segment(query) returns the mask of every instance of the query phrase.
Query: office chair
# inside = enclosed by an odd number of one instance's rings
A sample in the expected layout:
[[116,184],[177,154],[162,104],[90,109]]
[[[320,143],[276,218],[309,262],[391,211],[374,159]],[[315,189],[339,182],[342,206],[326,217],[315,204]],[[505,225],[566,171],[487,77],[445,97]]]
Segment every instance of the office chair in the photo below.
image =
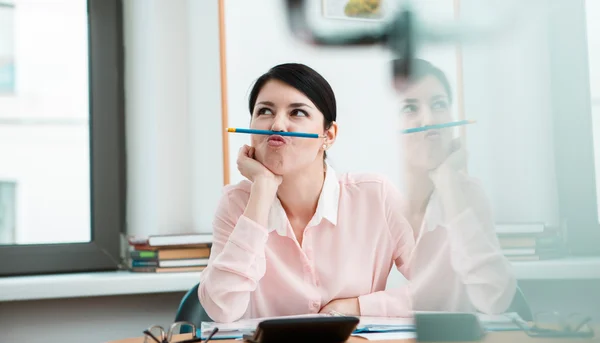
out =
[[[200,328],[202,322],[211,322],[213,321],[206,312],[200,302],[198,296],[198,290],[199,284],[197,284],[189,290],[184,296],[181,301],[175,317],[175,322],[180,321],[185,321],[189,322],[193,324],[198,328]],[[181,328],[181,333],[190,333],[188,326]]]
[[530,307],[521,289],[517,286],[516,292],[513,298],[512,302],[507,311],[508,312],[514,312],[518,313],[521,318],[526,321],[533,321],[533,315]]

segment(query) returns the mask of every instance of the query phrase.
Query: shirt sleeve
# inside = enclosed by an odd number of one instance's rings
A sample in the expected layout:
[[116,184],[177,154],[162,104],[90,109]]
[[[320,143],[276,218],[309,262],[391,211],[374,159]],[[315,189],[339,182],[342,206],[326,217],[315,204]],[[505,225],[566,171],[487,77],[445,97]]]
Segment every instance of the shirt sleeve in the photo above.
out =
[[213,222],[213,241],[208,265],[202,273],[198,291],[198,295],[201,303],[208,315],[216,322],[230,322],[240,319],[248,308],[251,293],[256,289],[259,281],[264,276],[266,267],[265,256],[265,248],[268,237],[268,230],[252,220],[242,215],[245,205],[235,195],[225,192],[220,201]]
[[[399,192],[389,181],[384,181],[382,191],[383,205],[393,247],[394,251],[393,260],[398,270],[408,279],[410,272],[408,266],[409,259],[412,254],[415,244],[413,231],[408,221],[404,216],[406,203],[402,199]],[[375,292],[358,297],[360,310],[360,315],[365,316],[400,317],[409,317],[412,313],[412,286],[410,282],[406,284],[396,288]]]
[[459,276],[465,287],[472,304],[478,311],[489,314],[495,314],[505,312],[510,305],[516,291],[517,283],[510,262],[503,254],[495,230],[492,215],[491,206],[481,186],[476,181],[472,180],[465,184],[465,197],[468,205],[466,209],[454,218],[450,219],[445,225],[447,229],[450,248],[450,261],[454,270]]

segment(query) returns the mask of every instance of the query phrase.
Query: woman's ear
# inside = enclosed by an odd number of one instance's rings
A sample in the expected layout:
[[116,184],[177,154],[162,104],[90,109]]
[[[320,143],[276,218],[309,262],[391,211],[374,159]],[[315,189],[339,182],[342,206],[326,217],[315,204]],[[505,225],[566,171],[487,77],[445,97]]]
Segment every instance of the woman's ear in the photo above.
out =
[[338,128],[336,121],[332,122],[330,126],[325,132],[324,146],[326,146],[325,150],[326,149],[330,148],[335,142],[337,136]]

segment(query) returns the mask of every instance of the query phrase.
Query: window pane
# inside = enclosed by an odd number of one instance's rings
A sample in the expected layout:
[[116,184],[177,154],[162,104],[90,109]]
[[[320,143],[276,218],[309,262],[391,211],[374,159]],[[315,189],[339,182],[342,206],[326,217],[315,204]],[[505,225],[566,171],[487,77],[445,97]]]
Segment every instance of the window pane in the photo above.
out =
[[597,103],[600,102],[600,27],[600,23],[597,19],[600,14],[600,2],[596,0],[586,0],[586,16],[588,47],[590,75],[590,85],[592,100]]
[[[590,90],[592,106],[592,114],[593,126],[594,142],[596,183],[597,195],[600,195],[600,60],[600,33],[600,22],[594,19],[600,15],[600,2],[593,0],[586,0],[586,14],[588,53],[588,60],[590,72]],[[598,201],[598,211],[600,219],[600,201]]]
[[9,2],[1,1],[0,16],[0,160],[0,244],[30,244],[88,242],[91,236],[90,219],[90,201],[88,49],[87,10],[86,0],[14,0]]

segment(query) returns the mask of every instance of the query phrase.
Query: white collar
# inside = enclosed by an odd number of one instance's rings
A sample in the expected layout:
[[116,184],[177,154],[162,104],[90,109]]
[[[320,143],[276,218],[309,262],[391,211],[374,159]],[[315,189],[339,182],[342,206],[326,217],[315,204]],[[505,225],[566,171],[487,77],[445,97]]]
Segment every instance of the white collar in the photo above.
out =
[[[335,226],[337,223],[338,210],[340,193],[340,185],[335,170],[328,164],[326,164],[326,173],[322,189],[319,198],[316,211],[312,218],[308,224],[308,227],[318,225],[324,218]],[[268,229],[269,232],[275,231],[282,236],[287,236],[288,218],[277,196],[269,212]]]

